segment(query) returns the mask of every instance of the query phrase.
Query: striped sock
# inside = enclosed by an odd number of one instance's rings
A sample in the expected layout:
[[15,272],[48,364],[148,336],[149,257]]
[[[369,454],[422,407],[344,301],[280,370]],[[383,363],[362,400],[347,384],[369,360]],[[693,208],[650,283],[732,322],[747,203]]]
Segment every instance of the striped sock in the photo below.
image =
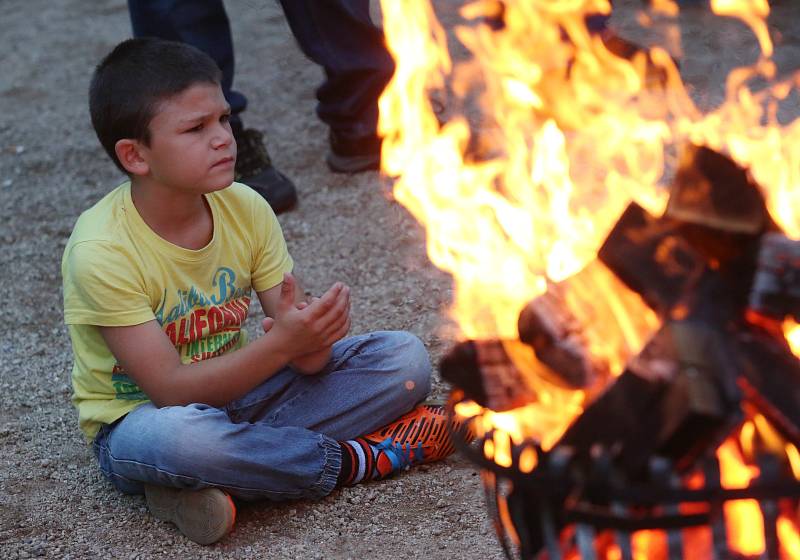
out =
[[365,480],[372,480],[380,474],[376,471],[376,461],[379,451],[362,438],[356,438],[358,439],[339,442],[341,450],[342,461],[341,462],[342,466],[337,481],[337,486],[348,486],[360,483]]

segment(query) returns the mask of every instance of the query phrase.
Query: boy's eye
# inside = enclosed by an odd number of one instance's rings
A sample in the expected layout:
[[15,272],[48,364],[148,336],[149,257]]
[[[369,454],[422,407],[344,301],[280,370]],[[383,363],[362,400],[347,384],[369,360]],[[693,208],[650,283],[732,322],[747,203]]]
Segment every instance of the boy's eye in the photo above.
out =
[[203,128],[203,124],[199,124],[187,130],[186,132],[198,132],[202,130]]

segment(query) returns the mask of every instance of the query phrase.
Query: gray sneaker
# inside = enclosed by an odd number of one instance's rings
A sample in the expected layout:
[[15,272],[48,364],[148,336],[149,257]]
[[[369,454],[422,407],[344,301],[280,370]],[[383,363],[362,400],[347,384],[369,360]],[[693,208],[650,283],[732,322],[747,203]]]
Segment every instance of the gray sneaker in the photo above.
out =
[[153,485],[145,485],[145,494],[148,507],[152,515],[160,520],[172,522],[189,539],[201,545],[209,545],[221,539],[231,531],[235,523],[236,509],[230,496],[218,488],[207,488],[199,490],[179,489]]

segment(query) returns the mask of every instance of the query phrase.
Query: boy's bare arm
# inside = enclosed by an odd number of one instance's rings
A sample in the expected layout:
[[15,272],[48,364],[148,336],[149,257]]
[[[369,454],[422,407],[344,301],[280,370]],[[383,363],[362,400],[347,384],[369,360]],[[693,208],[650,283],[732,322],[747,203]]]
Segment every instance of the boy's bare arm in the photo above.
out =
[[[328,363],[331,352],[330,346],[321,350],[311,351],[292,360],[290,364],[293,368],[302,373],[309,374],[317,373]],[[265,332],[269,332],[274,322],[273,317],[277,309],[279,294],[273,289],[257,293],[266,317],[262,324]],[[293,294],[297,309],[303,309],[318,298],[307,299],[305,295],[300,279],[290,274],[286,274],[281,288]],[[346,335],[350,325],[349,310],[350,312],[349,289],[347,289],[346,326],[343,330],[342,336]]]
[[222,406],[246,393],[293,360],[310,352],[323,351],[344,335],[349,327],[348,312],[349,292],[346,286],[337,283],[320,298],[303,309],[297,309],[292,295],[281,284],[272,289],[277,293],[274,322],[267,333],[238,351],[192,364],[182,364],[178,352],[155,320],[140,325],[124,327],[100,327],[101,333],[118,362],[148,396],[156,406],[183,405],[191,403],[204,403],[214,406]]

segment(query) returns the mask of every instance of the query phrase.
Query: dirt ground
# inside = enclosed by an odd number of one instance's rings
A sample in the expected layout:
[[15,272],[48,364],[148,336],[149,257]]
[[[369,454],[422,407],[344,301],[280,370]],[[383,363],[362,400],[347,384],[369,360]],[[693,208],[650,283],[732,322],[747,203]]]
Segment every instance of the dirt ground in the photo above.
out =
[[[0,558],[231,558],[496,559],[503,558],[484,508],[478,475],[465,459],[458,457],[381,482],[340,490],[318,502],[242,504],[235,533],[216,545],[204,548],[184,540],[173,527],[150,518],[142,497],[120,495],[102,477],[78,431],[76,415],[69,402],[72,355],[62,317],[60,266],[61,253],[77,216],[122,179],[97,143],[89,123],[86,94],[90,73],[99,58],[130,33],[125,0],[1,0],[0,35],[0,287],[6,295],[0,311],[3,333],[0,343]],[[410,330],[422,338],[436,363],[452,342],[444,329],[451,288],[449,277],[429,264],[424,247],[424,231],[392,198],[390,185],[375,172],[346,177],[329,173],[323,162],[327,130],[314,116],[314,90],[323,75],[296,47],[278,5],[271,0],[229,0],[228,5],[237,51],[236,86],[251,98],[245,124],[265,131],[275,164],[298,183],[300,208],[280,217],[289,246],[309,288],[318,293],[339,279],[353,288],[354,334],[383,328]],[[733,65],[753,61],[753,40],[739,23],[727,23],[714,32],[697,17],[685,31],[688,47],[682,70],[697,98],[711,104],[720,98],[722,80]],[[800,22],[797,3],[784,1],[773,20],[782,29],[782,68],[799,62]],[[247,327],[255,334],[261,313],[254,308]],[[448,387],[436,379],[434,396],[445,396]],[[439,9],[452,11],[455,0],[437,2]],[[618,26],[626,27],[625,15],[619,15]],[[617,3],[621,12],[631,1]]]

